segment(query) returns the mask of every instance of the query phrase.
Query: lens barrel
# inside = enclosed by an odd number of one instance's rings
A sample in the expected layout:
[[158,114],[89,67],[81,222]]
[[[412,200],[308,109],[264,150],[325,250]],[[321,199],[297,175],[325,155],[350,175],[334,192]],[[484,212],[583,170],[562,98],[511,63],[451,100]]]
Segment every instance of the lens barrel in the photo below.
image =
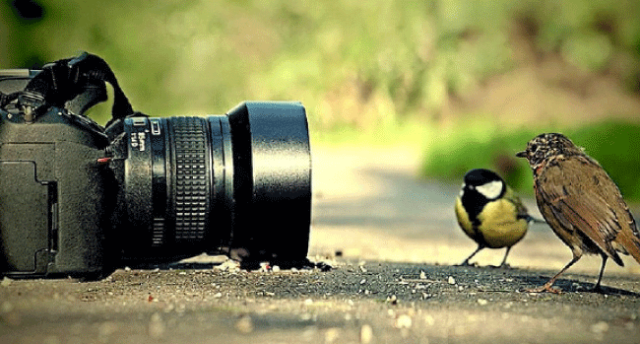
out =
[[307,122],[304,107],[298,102],[244,102],[226,114],[203,117],[177,117],[165,118],[133,117],[125,120],[124,127],[127,139],[128,155],[124,164],[124,205],[119,209],[126,209],[129,241],[124,245],[125,256],[149,261],[155,258],[177,258],[205,252],[211,254],[228,254],[240,260],[271,260],[294,261],[305,260],[308,248],[311,212],[311,162]]

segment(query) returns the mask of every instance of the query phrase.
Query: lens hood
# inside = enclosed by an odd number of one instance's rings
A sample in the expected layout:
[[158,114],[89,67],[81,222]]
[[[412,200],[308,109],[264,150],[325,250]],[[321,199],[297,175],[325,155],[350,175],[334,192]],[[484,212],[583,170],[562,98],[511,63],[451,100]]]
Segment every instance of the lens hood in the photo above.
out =
[[249,248],[249,255],[257,255],[262,258],[282,260],[300,260],[306,257],[308,246],[311,211],[311,161],[307,121],[304,108],[300,103],[288,102],[246,102],[231,110],[228,115],[231,126],[234,154],[236,202],[235,232],[241,234],[232,238],[231,249]]

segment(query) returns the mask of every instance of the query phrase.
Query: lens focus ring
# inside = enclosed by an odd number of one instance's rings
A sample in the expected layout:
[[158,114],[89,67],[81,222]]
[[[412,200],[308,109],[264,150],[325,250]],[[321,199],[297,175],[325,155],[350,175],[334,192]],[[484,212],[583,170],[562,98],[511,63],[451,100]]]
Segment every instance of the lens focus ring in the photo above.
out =
[[208,220],[209,204],[209,188],[206,167],[206,133],[203,121],[196,117],[174,117],[172,121],[174,134],[175,160],[176,164],[175,173],[176,182],[175,189],[175,241],[190,240],[199,240],[204,238]]

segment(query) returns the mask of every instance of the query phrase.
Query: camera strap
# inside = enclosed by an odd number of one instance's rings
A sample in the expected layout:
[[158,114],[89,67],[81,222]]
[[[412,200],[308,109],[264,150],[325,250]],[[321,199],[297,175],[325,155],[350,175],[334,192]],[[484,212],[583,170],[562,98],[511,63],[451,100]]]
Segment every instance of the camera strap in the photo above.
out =
[[[31,79],[25,88],[18,96],[20,106],[28,108],[37,114],[40,109],[55,106],[64,108],[66,102],[71,100],[83,92],[83,86],[89,81],[100,81],[109,83],[114,89],[114,98],[112,110],[112,119],[107,123],[107,127],[117,121],[134,114],[133,109],[121,88],[113,72],[103,59],[95,55],[84,52],[77,57],[59,60],[44,66],[41,72]],[[14,95],[6,95],[9,97]]]
[[18,92],[7,94],[0,92],[0,108],[2,108],[7,104],[18,98],[19,92]]

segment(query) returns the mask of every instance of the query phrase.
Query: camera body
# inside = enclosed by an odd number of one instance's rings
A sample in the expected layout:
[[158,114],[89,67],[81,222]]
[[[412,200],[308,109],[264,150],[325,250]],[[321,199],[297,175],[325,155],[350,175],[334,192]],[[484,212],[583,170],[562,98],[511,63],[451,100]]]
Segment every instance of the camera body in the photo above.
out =
[[[295,265],[306,262],[311,212],[311,165],[306,114],[301,104],[296,102],[244,102],[223,116],[154,118],[133,111],[106,63],[94,55],[85,54],[77,58],[58,61],[40,71],[16,70],[0,71],[0,274],[12,277],[55,277],[72,276],[90,278],[105,276],[119,266],[174,261],[201,253],[224,254],[246,263],[269,261]],[[113,118],[104,129],[83,114],[87,109],[106,98],[105,80],[114,86]]]
[[[110,192],[116,185],[112,172],[95,162],[105,156],[105,149],[110,143],[108,137],[64,109],[53,107],[32,123],[26,123],[24,117],[17,111],[0,110],[0,260],[0,270],[13,274],[33,274],[37,275],[56,274],[99,274],[111,268],[106,238],[115,197]],[[0,90],[6,93],[23,88],[36,72],[20,71],[10,71],[0,75]],[[94,94],[94,98],[100,98],[101,94]]]

